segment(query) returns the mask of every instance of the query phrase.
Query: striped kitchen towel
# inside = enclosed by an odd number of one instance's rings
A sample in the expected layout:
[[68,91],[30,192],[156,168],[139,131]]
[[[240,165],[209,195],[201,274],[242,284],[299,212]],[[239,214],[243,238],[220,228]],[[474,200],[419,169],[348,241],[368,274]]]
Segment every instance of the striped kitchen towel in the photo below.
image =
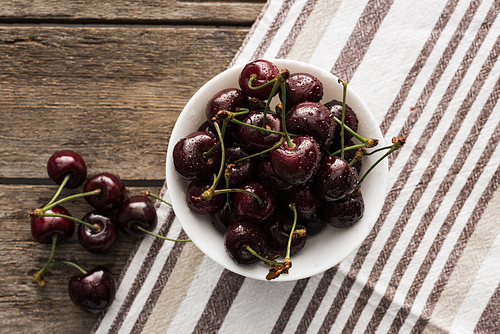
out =
[[[232,66],[261,58],[285,58],[305,61],[329,71],[348,82],[372,110],[387,142],[394,136],[406,137],[406,145],[390,157],[388,185],[383,208],[370,234],[358,249],[339,264],[322,274],[298,281],[272,284],[245,278],[225,270],[206,257],[192,244],[166,242],[148,237],[138,244],[122,274],[116,300],[94,327],[93,333],[373,333],[500,333],[500,145],[500,61],[500,0],[269,0],[233,60]],[[171,210],[164,204],[157,204],[160,221],[158,233],[172,237],[186,237]],[[165,186],[163,197],[169,198]]]

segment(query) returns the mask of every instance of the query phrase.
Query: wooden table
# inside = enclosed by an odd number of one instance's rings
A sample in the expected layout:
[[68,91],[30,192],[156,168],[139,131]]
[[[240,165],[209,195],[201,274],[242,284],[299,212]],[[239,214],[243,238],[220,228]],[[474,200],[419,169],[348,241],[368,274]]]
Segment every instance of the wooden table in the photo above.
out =
[[[28,212],[51,199],[57,187],[47,176],[46,161],[58,149],[76,150],[86,160],[89,176],[106,171],[119,175],[126,183],[128,196],[139,194],[146,190],[158,193],[165,179],[165,157],[171,131],[179,113],[192,94],[210,78],[227,67],[264,5],[264,0],[210,2],[198,0],[190,1],[142,1],[120,0],[112,1],[6,0],[1,2],[0,12],[0,258],[0,331],[4,333],[88,333],[98,316],[80,311],[71,303],[67,291],[67,283],[76,270],[68,266],[53,267],[46,275],[47,286],[41,288],[31,282],[33,273],[44,266],[50,253],[50,246],[38,244],[32,240]],[[121,235],[107,255],[93,255],[84,251],[75,237],[58,245],[55,259],[74,261],[87,270],[97,265],[107,265],[117,278],[137,240]],[[65,206],[73,215],[80,218],[92,208],[83,200],[75,200]],[[73,190],[64,190],[62,196],[80,192],[82,187]]]

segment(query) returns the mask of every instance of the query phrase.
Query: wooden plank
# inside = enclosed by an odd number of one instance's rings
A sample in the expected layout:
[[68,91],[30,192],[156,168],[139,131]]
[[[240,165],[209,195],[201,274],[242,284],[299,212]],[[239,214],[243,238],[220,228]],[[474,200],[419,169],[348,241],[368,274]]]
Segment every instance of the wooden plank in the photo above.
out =
[[230,0],[222,1],[187,1],[179,0],[173,1],[147,0],[143,1],[125,0],[106,1],[94,0],[77,0],[71,1],[49,0],[13,0],[9,1],[3,1],[0,7],[0,22],[22,22],[26,21],[87,23],[103,21],[110,21],[120,23],[152,23],[201,24],[250,25],[254,22],[263,7],[265,0],[247,1]]
[[[0,255],[2,262],[0,269],[0,307],[1,333],[88,333],[95,323],[97,316],[82,311],[72,304],[67,292],[67,286],[70,278],[79,271],[69,266],[55,266],[48,271],[46,276],[46,285],[43,289],[31,282],[33,273],[44,266],[50,253],[50,245],[41,245],[32,240],[28,215],[31,210],[47,202],[56,190],[56,186],[4,185],[0,185],[0,227],[2,231],[0,235]],[[117,279],[137,240],[120,233],[115,243],[105,254],[98,255],[87,253],[80,245],[75,234],[71,239],[58,243],[54,260],[66,260],[75,262],[87,270],[99,265],[106,265]],[[83,198],[64,205],[72,215],[79,218],[92,209]],[[158,194],[159,188],[128,187],[127,192],[128,196],[141,195],[146,189]],[[79,192],[81,188],[74,190],[64,190],[61,196],[65,196]]]
[[73,149],[80,153],[87,162],[90,175],[104,171],[118,174],[124,179],[147,180],[164,180],[165,156],[171,131],[178,115],[192,94],[209,79],[226,68],[248,32],[248,28],[178,28],[112,27],[106,28],[84,27],[11,27],[1,26],[0,31],[0,178],[46,178],[46,162],[52,153],[62,148]]

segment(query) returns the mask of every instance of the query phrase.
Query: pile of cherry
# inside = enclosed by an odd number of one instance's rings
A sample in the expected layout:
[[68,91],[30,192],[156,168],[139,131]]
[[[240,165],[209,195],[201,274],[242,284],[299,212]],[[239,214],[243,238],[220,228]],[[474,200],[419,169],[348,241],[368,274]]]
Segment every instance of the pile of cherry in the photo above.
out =
[[[245,65],[239,76],[239,88],[223,89],[206,102],[206,120],[197,130],[178,141],[173,149],[173,163],[178,174],[189,182],[186,201],[189,208],[198,214],[209,214],[213,225],[224,234],[224,246],[228,255],[238,264],[248,265],[263,261],[271,267],[266,279],[274,279],[291,267],[290,257],[303,249],[308,237],[319,233],[328,225],[339,228],[349,228],[363,216],[365,206],[360,186],[366,175],[359,177],[362,156],[383,150],[387,151],[368,171],[389,154],[404,144],[404,138],[394,138],[393,145],[369,152],[365,149],[377,146],[378,140],[357,135],[358,121],[356,114],[346,103],[347,84],[339,79],[343,87],[343,101],[333,100],[323,104],[323,83],[309,73],[291,73],[266,60],[258,60]],[[280,101],[271,111],[271,102],[277,95]],[[275,261],[279,257],[285,257],[282,262]]]
[[[155,207],[149,197],[153,197],[162,200],[157,196],[147,192],[143,195],[126,198],[125,187],[121,179],[116,175],[104,172],[93,176],[87,179],[87,167],[81,156],[72,150],[63,150],[55,153],[48,159],[47,170],[49,176],[59,187],[50,202],[30,212],[32,237],[36,242],[44,244],[53,244],[47,264],[33,275],[33,282],[43,287],[45,283],[44,275],[51,266],[62,264],[70,265],[78,269],[80,273],[72,277],[69,282],[68,291],[72,302],[81,309],[93,313],[98,313],[107,309],[113,300],[116,292],[116,281],[110,271],[104,266],[98,266],[87,272],[75,263],[68,261],[53,261],[57,243],[71,237],[75,229],[75,222],[79,224],[77,234],[79,243],[88,252],[98,254],[108,250],[114,242],[119,231],[134,237],[141,237],[148,234],[167,240],[178,241],[190,241],[188,240],[173,240],[157,235],[152,232],[157,227],[157,215]],[[93,209],[81,219],[73,218],[63,205],[74,199],[83,197]],[[60,199],[58,198],[63,188],[77,188],[83,184],[83,192]]]

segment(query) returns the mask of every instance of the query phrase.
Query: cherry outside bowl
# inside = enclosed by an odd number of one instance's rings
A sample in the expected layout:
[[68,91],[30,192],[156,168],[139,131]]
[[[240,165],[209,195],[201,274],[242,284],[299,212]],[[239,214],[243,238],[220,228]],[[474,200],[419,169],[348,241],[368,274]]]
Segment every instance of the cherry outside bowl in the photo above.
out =
[[[166,159],[166,177],[173,208],[184,230],[200,250],[218,264],[231,271],[249,278],[264,280],[269,268],[264,263],[249,267],[237,265],[226,254],[223,243],[223,236],[211,223],[209,215],[199,215],[189,209],[185,200],[188,182],[179,177],[174,168],[172,154],[175,143],[198,128],[206,120],[205,111],[207,101],[220,90],[233,87],[238,88],[238,77],[245,64],[239,64],[221,73],[210,80],[197,91],[183,109],[175,125],[171,136]],[[303,250],[291,258],[293,264],[288,275],[282,275],[272,282],[297,280],[319,274],[333,267],[358,248],[370,232],[381,210],[384,200],[388,170],[387,159],[384,159],[365,179],[361,187],[365,203],[364,217],[349,229],[339,229],[328,226],[320,233],[309,238]],[[334,99],[342,101],[343,86],[339,83],[337,77],[326,71],[306,63],[289,60],[271,60],[280,70],[286,68],[292,73],[306,72],[315,76],[324,84],[324,95],[321,104]],[[358,133],[363,136],[378,139],[378,147],[386,146],[378,124],[367,106],[355,92],[348,86],[346,102],[356,113],[359,120]],[[363,167],[361,174],[382,155],[379,154],[363,157]],[[273,106],[280,100],[275,96]]]

